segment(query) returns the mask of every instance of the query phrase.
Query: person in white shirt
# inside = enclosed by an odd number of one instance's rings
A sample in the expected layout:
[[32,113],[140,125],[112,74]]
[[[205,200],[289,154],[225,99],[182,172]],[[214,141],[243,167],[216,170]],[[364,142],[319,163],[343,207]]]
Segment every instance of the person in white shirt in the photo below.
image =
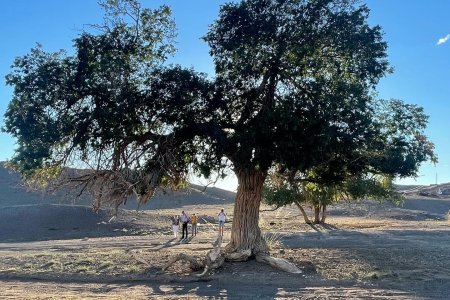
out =
[[182,239],[188,238],[188,230],[187,225],[189,221],[189,217],[183,210],[182,213],[180,217],[180,220],[182,224]]
[[219,225],[219,235],[220,233],[223,237],[224,228],[224,226],[226,219],[226,214],[224,213],[224,209],[222,208],[218,215]]

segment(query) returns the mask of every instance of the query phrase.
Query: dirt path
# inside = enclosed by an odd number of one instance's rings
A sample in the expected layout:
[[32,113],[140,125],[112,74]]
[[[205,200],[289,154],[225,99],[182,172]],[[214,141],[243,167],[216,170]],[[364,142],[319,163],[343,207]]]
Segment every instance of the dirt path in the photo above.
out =
[[[159,271],[172,255],[183,252],[201,259],[210,248],[216,234],[213,219],[206,217],[215,213],[216,208],[203,206],[201,211],[205,214],[199,235],[185,243],[171,237],[167,219],[173,211],[125,212],[117,221],[105,223],[106,216],[93,216],[86,209],[62,208],[61,213],[67,220],[56,218],[58,211],[54,211],[52,220],[41,224],[37,215],[28,214],[26,219],[3,218],[3,222],[16,231],[5,234],[0,242],[0,299],[448,299],[450,293],[450,223],[445,217],[446,202],[439,201],[436,211],[426,210],[426,205],[404,208],[368,203],[356,207],[345,205],[334,207],[328,220],[328,225],[311,227],[300,222],[298,212],[293,208],[261,213],[261,226],[272,248],[272,255],[290,260],[303,270],[303,274],[293,275],[278,271],[254,261],[243,263],[229,263],[206,278],[198,279],[184,263],[177,263],[165,273]],[[76,224],[85,221],[96,228],[93,234],[90,227]],[[35,232],[23,238],[18,232],[27,232],[27,228]],[[8,216],[21,215],[18,211],[9,210]],[[45,238],[34,233],[45,232]],[[29,227],[34,219],[36,228]],[[230,238],[226,234],[225,242]]]
[[[286,274],[255,262],[229,264],[208,278],[200,280],[194,277],[180,264],[168,273],[159,273],[160,268],[170,255],[181,251],[201,257],[211,246],[210,242],[214,235],[214,231],[205,232],[188,243],[181,243],[166,236],[155,237],[144,236],[111,237],[14,243],[0,243],[0,254],[4,259],[0,266],[0,295],[2,299],[163,299],[198,298],[257,299],[292,298],[315,299],[446,299],[450,293],[450,232],[447,222],[398,222],[390,228],[364,227],[373,223],[361,219],[345,218],[334,221],[345,225],[329,229],[321,228],[307,232],[286,232],[279,235],[278,242],[283,245],[272,254],[289,259],[303,269],[304,273],[299,275]],[[107,254],[114,265],[123,263],[136,269],[104,272],[100,265],[82,271],[53,266],[59,263],[63,266],[72,260],[81,263],[91,257],[90,264],[94,265],[95,260],[101,262]],[[150,264],[146,267],[130,256],[131,251]],[[25,266],[27,262],[35,265],[33,272],[27,272]],[[355,228],[349,230],[349,221],[354,222]],[[47,261],[57,261],[49,267]]]

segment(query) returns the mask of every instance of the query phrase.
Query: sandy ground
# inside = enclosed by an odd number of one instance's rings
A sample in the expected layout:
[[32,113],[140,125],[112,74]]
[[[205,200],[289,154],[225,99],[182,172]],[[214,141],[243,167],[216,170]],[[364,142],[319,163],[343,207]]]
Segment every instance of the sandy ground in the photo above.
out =
[[[183,252],[202,259],[215,239],[217,230],[213,217],[223,205],[232,222],[232,205],[231,201],[210,205],[204,203],[188,204],[138,212],[124,210],[110,223],[108,213],[93,214],[88,207],[80,206],[52,205],[8,206],[0,209],[0,299],[450,299],[450,223],[448,219],[450,199],[409,198],[403,207],[367,202],[360,204],[344,203],[330,208],[327,224],[313,227],[304,224],[296,207],[288,207],[273,211],[261,211],[260,225],[270,245],[272,256],[282,257],[296,264],[304,272],[295,275],[282,272],[255,261],[240,263],[229,263],[206,278],[198,279],[186,264],[179,262],[165,272],[160,270],[172,255]],[[199,234],[185,243],[173,238],[168,218],[182,209],[200,214]],[[226,225],[225,243],[229,238],[230,221]]]

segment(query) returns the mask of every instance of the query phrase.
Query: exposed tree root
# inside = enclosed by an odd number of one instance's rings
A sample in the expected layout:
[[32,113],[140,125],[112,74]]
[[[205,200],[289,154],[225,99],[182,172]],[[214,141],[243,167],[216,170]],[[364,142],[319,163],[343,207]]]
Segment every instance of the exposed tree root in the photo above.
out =
[[175,263],[180,260],[188,261],[190,263],[190,267],[193,271],[197,271],[201,270],[204,266],[205,265],[192,256],[184,254],[185,253],[180,253],[175,256],[169,259],[168,263],[162,268],[162,272],[166,270]]
[[251,255],[251,250],[244,250],[242,251],[229,253],[225,255],[225,260],[227,261],[234,262],[247,261]]
[[137,251],[131,250],[129,251],[132,257],[136,260],[143,264],[147,267],[149,267],[152,265],[137,254],[139,253],[135,252]]
[[273,267],[281,270],[287,272],[297,274],[299,274],[303,272],[294,264],[284,259],[272,257],[268,255],[264,254],[259,254],[261,255],[256,255],[255,257],[258,262],[266,263]]
[[[207,253],[205,262],[201,262],[192,256],[181,253],[171,258],[167,264],[162,268],[162,272],[166,270],[176,262],[180,260],[188,261],[190,263],[190,267],[194,272],[204,268],[202,273],[195,275],[198,277],[202,277],[209,274],[212,271],[221,267],[225,261],[236,262],[246,261],[253,255],[250,249],[246,250],[231,252],[221,249],[222,237],[220,234],[217,239],[213,244],[214,248]],[[284,259],[271,257],[265,252],[255,255],[256,261],[268,264],[273,267],[286,272],[298,274],[303,272],[294,264]]]
[[176,262],[180,260],[188,261],[190,264],[190,268],[194,271],[200,270],[204,267],[204,271],[200,274],[197,274],[198,277],[202,277],[208,274],[209,272],[222,266],[225,261],[224,253],[221,251],[222,237],[220,234],[217,239],[213,244],[214,248],[207,253],[205,262],[201,262],[192,256],[181,253],[171,258],[167,264],[161,269],[164,271],[174,264]]

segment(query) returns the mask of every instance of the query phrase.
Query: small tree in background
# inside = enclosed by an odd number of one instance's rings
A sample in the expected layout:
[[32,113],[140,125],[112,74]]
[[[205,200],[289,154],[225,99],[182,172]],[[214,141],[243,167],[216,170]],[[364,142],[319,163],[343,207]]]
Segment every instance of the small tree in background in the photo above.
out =
[[[417,174],[419,163],[427,156],[432,162],[436,162],[436,158],[433,152],[434,145],[429,142],[423,134],[428,116],[424,114],[423,109],[414,105],[410,105],[394,99],[389,101],[378,101],[376,107],[372,125],[374,130],[371,135],[367,135],[365,147],[356,149],[348,149],[354,159],[349,161],[343,160],[338,156],[305,172],[299,170],[280,168],[272,170],[265,184],[264,193],[264,203],[278,207],[291,204],[295,204],[300,210],[306,223],[312,223],[307,216],[303,206],[307,205],[312,207],[314,211],[314,223],[325,223],[326,213],[326,206],[341,200],[359,200],[370,198],[382,201],[386,200],[399,204],[403,201],[403,196],[395,191],[393,180],[397,177],[408,177]],[[323,213],[320,219],[319,213]]]
[[[392,178],[387,176],[377,175],[352,176],[339,183],[329,184],[322,184],[304,180],[298,178],[293,180],[288,179],[275,173],[271,173],[265,183],[263,191],[263,202],[277,208],[288,205],[295,204],[299,209],[304,219],[305,223],[310,224],[325,223],[326,219],[327,206],[340,201],[360,201],[368,198],[380,201],[390,201],[398,204],[402,202],[403,198],[401,194],[396,192],[392,182]],[[306,212],[304,207],[311,207],[314,213],[314,218],[312,222]]]

